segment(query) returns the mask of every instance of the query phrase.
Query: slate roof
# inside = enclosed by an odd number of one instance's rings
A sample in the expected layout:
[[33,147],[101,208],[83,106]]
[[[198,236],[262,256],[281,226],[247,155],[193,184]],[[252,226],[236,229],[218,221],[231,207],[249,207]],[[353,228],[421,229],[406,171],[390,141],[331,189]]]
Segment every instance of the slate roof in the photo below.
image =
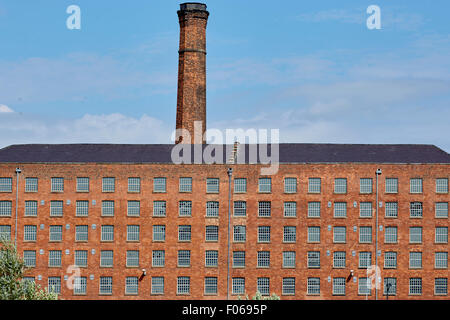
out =
[[[0,163],[172,163],[171,154],[174,144],[23,144],[21,145],[13,145],[0,149]],[[450,154],[433,145],[405,144],[338,144],[282,143],[279,146],[279,163],[286,163],[413,163],[439,163],[450,164]],[[223,145],[223,164],[229,158],[226,150],[230,151],[233,147]],[[241,150],[245,150],[246,162],[248,164],[249,145],[240,145]],[[268,144],[268,155],[272,147]],[[250,145],[258,148],[262,145]]]

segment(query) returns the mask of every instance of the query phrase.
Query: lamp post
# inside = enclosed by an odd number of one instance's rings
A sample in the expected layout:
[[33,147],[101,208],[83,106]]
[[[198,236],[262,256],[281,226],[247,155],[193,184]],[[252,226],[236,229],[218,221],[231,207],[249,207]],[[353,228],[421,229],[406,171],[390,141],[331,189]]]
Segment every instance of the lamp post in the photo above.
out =
[[390,287],[391,287],[391,283],[388,282],[386,285],[386,300],[388,300]]
[[378,270],[378,213],[379,209],[378,192],[378,176],[382,174],[382,170],[377,168],[376,173],[376,236],[375,247],[376,245],[375,252],[375,274],[376,278],[375,283],[375,297],[377,301],[378,299],[378,283],[379,279]]
[[15,216],[15,233],[14,244],[17,251],[17,233],[18,215],[18,204],[19,180],[19,176],[21,172],[21,170],[20,168],[16,168],[15,172],[16,174],[16,197]]
[[233,169],[228,167],[227,171],[229,182],[228,181],[229,186],[228,195],[228,235],[227,242],[228,240],[227,265],[227,300],[229,300],[230,294],[230,235],[231,215],[231,185],[232,175]]

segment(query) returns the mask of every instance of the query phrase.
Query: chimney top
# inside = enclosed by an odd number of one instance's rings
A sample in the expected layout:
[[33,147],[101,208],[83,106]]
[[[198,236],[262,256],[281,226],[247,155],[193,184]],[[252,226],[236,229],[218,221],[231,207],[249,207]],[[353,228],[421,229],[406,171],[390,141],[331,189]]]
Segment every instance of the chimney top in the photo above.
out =
[[188,3],[184,3],[180,4],[180,11],[195,11],[193,10],[202,11],[206,11],[206,4],[194,2],[186,2]]

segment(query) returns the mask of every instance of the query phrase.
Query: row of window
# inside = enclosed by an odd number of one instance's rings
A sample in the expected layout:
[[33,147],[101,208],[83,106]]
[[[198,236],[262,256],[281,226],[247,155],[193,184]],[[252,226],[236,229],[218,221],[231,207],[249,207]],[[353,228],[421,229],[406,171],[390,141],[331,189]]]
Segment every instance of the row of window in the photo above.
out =
[[[332,255],[332,268],[347,268],[347,251],[335,251]],[[256,267],[261,268],[270,268],[271,264],[271,251],[257,251],[256,263]],[[237,250],[232,252],[232,268],[246,268],[246,251]],[[166,250],[152,250],[152,256],[151,267],[165,267],[166,263]],[[321,268],[320,251],[308,251],[306,255],[306,264],[307,268]],[[396,269],[398,262],[398,252],[394,251],[386,251],[384,254],[384,269]],[[114,267],[114,250],[100,250],[100,267]],[[191,250],[177,250],[177,267],[191,267]],[[282,251],[282,268],[296,268],[296,251]],[[373,264],[372,253],[368,251],[360,251],[358,254],[358,268],[368,269]],[[219,258],[219,254],[218,250],[206,250],[204,257],[205,267],[218,267]],[[414,269],[419,269],[423,268],[422,261],[423,253],[420,251],[411,251],[409,254],[409,268]],[[139,250],[127,250],[125,263],[126,267],[140,267]],[[61,267],[62,263],[62,250],[50,250],[48,256],[48,267]],[[448,269],[448,252],[434,252],[435,269]],[[74,264],[80,267],[88,267],[88,250],[74,250]],[[36,250],[24,250],[23,256],[26,267],[36,267]],[[65,254],[70,254],[67,249]],[[356,256],[356,251],[351,254]]]
[[[297,193],[297,189],[298,183],[297,178],[287,176],[284,180],[284,193]],[[268,193],[272,192],[272,178],[266,177],[261,177],[258,182],[258,192]],[[90,178],[86,177],[77,177],[76,182],[76,192],[90,192]],[[308,193],[321,193],[322,189],[322,183],[321,178],[308,178]],[[219,193],[220,178],[206,178],[206,193]],[[347,193],[347,178],[334,178],[334,193],[340,194]],[[360,178],[360,193],[367,194],[373,193],[373,178]],[[398,193],[398,178],[385,178],[385,193]],[[423,178],[410,178],[410,193],[423,193]],[[137,177],[128,177],[128,192],[141,192],[141,178]],[[243,193],[247,192],[247,178],[234,178],[234,193]],[[102,192],[115,192],[115,177],[104,177],[102,180]],[[166,177],[155,177],[153,180],[153,192],[166,192]],[[179,192],[192,192],[192,177],[181,177],[179,180]],[[60,177],[53,177],[51,180],[51,192],[64,192],[64,178]],[[439,178],[435,180],[435,189],[436,193],[448,193],[448,178]],[[25,192],[38,192],[38,178],[27,177],[25,180]],[[12,178],[0,178],[0,192],[12,192]]]
[[[341,201],[333,202],[333,218],[346,218],[348,209],[347,202]],[[272,201],[258,201],[257,217],[272,217]],[[75,213],[77,217],[88,217],[90,208],[88,200],[77,200],[75,203]],[[62,217],[64,210],[64,201],[60,200],[50,200],[50,217]],[[181,217],[192,217],[192,201],[188,200],[183,200],[178,202],[178,215]],[[307,205],[307,218],[320,218],[321,214],[321,202],[317,201],[310,201]],[[139,217],[141,214],[141,202],[136,200],[127,200],[127,216],[134,217]],[[167,202],[162,200],[153,201],[153,217],[166,217],[167,213]],[[424,207],[422,202],[409,202],[409,209],[410,218],[423,218]],[[398,218],[399,208],[398,202],[384,202],[385,218]],[[115,200],[103,200],[101,206],[101,215],[107,217],[111,217],[115,215]],[[247,201],[233,201],[233,215],[236,217],[247,217]],[[373,215],[373,206],[372,202],[359,202],[359,218],[371,218]],[[293,201],[287,201],[283,203],[283,217],[297,217],[297,202]],[[38,200],[25,201],[25,216],[34,217],[38,216]],[[435,202],[435,218],[448,218],[448,202]],[[208,201],[206,204],[206,217],[219,217],[219,201]],[[3,201],[0,201],[0,217],[10,217],[12,214],[12,201]],[[358,203],[354,202],[352,207],[358,207]],[[330,201],[327,206],[331,207],[332,203]]]
[[[332,282],[332,295],[346,295],[347,287],[347,282],[345,277],[328,277],[328,282]],[[176,282],[176,295],[191,295],[191,278],[188,276],[178,276]],[[153,276],[151,279],[151,295],[165,295],[165,278],[161,276]],[[101,276],[99,280],[99,295],[112,295],[113,291],[113,277],[109,276]],[[394,296],[398,294],[397,277],[387,277],[383,279],[383,294]],[[246,291],[246,279],[242,277],[232,277],[231,293],[234,295],[245,295]],[[139,278],[132,276],[125,278],[125,295],[139,295]],[[218,277],[204,277],[204,295],[218,295]],[[423,278],[413,277],[409,279],[408,295],[422,295],[423,291]],[[282,279],[282,295],[296,295],[296,277],[286,277]],[[310,277],[306,279],[307,281],[307,295],[321,295],[321,279],[317,277]],[[368,277],[353,278],[358,282],[358,295],[371,295],[372,289],[371,279]],[[448,278],[434,278],[434,295],[448,295]],[[74,282],[73,295],[85,295],[87,292],[87,277],[75,277]],[[257,280],[257,290],[263,295],[270,295],[270,278],[266,277],[259,277]],[[48,287],[50,291],[61,294],[61,277],[48,277]],[[25,277],[24,281],[35,281],[34,277]]]
[[[329,226],[327,231],[333,230],[333,243],[346,243],[347,239],[347,226]],[[357,232],[359,228],[359,243],[372,243],[373,233],[372,226],[354,226],[353,231]],[[297,243],[297,226],[283,226],[283,243]],[[321,243],[321,226],[307,226],[307,243]],[[423,227],[417,226],[409,227],[409,243],[414,244],[420,244],[423,240]],[[232,238],[234,242],[245,242],[247,238],[247,227],[244,225],[233,225],[233,231]],[[271,226],[257,226],[257,241],[261,243],[269,243],[271,240]],[[205,228],[205,241],[216,242],[219,240],[219,226],[215,225],[207,225]],[[398,226],[387,226],[384,228],[385,236],[385,243],[398,243]],[[62,241],[63,237],[63,225],[49,225],[49,241]],[[152,225],[153,237],[153,241],[164,242],[166,239],[166,225]],[[448,243],[448,227],[438,226],[435,229],[435,243],[439,244]],[[75,241],[88,241],[89,225],[75,225]],[[127,225],[126,237],[127,241],[140,241],[140,225]],[[114,241],[114,225],[101,225],[101,241]],[[178,225],[178,241],[191,241],[191,225]],[[24,241],[36,241],[37,237],[37,225],[24,225]],[[11,225],[0,225],[0,238],[10,240],[11,236]]]

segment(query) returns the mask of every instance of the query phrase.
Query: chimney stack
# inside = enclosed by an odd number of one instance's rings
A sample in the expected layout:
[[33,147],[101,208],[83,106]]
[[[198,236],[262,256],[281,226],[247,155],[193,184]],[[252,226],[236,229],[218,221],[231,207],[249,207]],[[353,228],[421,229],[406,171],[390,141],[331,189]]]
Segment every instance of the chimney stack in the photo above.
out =
[[185,143],[189,144],[198,143],[205,143],[204,134],[206,130],[206,26],[209,13],[206,9],[206,5],[201,3],[190,3],[182,3],[178,12],[180,27],[179,58],[177,102],[176,126],[176,130],[183,129],[190,135],[188,136],[178,130],[175,143]]

